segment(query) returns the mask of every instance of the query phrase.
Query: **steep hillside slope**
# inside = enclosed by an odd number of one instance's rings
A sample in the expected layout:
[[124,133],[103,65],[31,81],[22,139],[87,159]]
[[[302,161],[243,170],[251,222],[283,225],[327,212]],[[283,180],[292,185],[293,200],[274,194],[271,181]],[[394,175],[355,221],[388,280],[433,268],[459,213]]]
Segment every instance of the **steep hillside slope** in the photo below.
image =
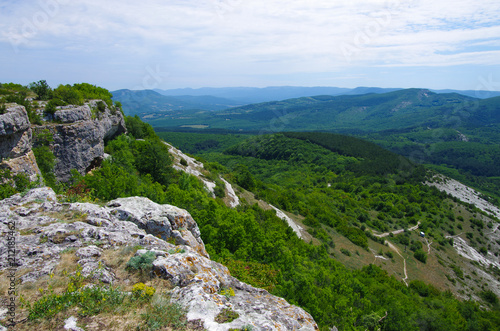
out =
[[[229,149],[224,153],[203,154],[204,159],[217,160],[227,166],[238,184],[254,192],[260,197],[302,219],[301,225],[322,244],[330,246],[328,252],[347,265],[358,268],[371,262],[380,266],[406,282],[425,280],[442,289],[449,289],[461,297],[465,292],[473,296],[482,290],[477,285],[482,276],[489,280],[490,290],[500,296],[500,285],[497,273],[500,248],[496,231],[498,219],[491,205],[483,211],[472,206],[478,203],[479,199],[463,201],[469,205],[462,205],[452,198],[423,186],[426,174],[422,167],[377,146],[352,137],[323,133],[287,133],[280,135],[254,137]],[[460,268],[472,274],[465,278],[461,275],[457,283],[454,268]],[[378,238],[384,238],[390,252],[385,254],[384,240]],[[462,192],[469,188],[461,186],[455,194]],[[463,254],[465,246],[467,251],[476,253]],[[418,236],[421,231],[425,232],[425,237]]]

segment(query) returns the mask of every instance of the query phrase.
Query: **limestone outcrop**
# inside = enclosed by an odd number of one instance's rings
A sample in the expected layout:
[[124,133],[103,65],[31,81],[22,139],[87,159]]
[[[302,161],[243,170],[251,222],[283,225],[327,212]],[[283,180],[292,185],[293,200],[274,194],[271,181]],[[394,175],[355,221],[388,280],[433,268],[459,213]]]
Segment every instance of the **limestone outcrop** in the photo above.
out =
[[76,169],[79,173],[83,174],[101,163],[104,158],[104,142],[126,131],[124,118],[121,112],[117,111],[112,111],[107,106],[103,112],[95,111],[94,119],[92,113],[92,109],[97,109],[96,105],[98,101],[94,100],[82,106],[73,106],[65,107],[56,111],[54,115],[54,119],[63,124],[48,124],[36,129],[41,130],[48,129],[53,135],[53,141],[50,146],[57,160],[54,170],[54,174],[59,181],[67,181],[71,176],[71,169]]
[[6,109],[6,113],[0,115],[0,151],[1,167],[11,170],[12,175],[23,174],[30,178],[33,182],[41,174],[32,151],[32,131],[27,112],[23,106],[13,106]]
[[67,106],[59,107],[54,114],[48,118],[44,125],[32,127],[29,121],[27,112],[23,106],[13,106],[8,108],[5,114],[0,115],[0,156],[2,160],[2,167],[10,169],[13,175],[20,173],[27,175],[34,182],[41,174],[32,151],[34,136],[42,132],[47,131],[51,133],[53,140],[49,145],[56,158],[54,173],[57,179],[64,182],[70,179],[72,168],[83,174],[101,163],[104,158],[104,142],[126,131],[125,122],[122,113],[106,106],[102,111],[98,110],[98,104],[101,100],[92,100],[81,106]]
[[[88,203],[61,203],[52,189],[44,187],[31,190],[23,195],[17,194],[0,202],[0,230],[4,237],[15,224],[14,234],[17,251],[17,269],[22,283],[32,282],[51,273],[60,262],[62,253],[71,249],[76,251],[75,255],[83,275],[96,278],[105,283],[113,283],[116,279],[116,274],[111,265],[107,265],[102,257],[108,251],[114,251],[119,247],[140,245],[144,247],[135,254],[143,254],[152,250],[155,257],[152,270],[154,275],[169,280],[173,287],[170,300],[186,308],[188,321],[198,320],[207,330],[227,330],[252,326],[254,330],[318,330],[317,325],[309,314],[299,307],[294,306],[262,289],[255,288],[232,277],[226,267],[209,259],[198,226],[188,212],[173,206],[157,204],[145,198],[136,197],[116,199],[104,206]],[[215,317],[225,309],[230,309],[240,315],[230,323],[218,323]],[[8,268],[6,241],[0,241],[0,273]],[[230,297],[220,292],[226,288],[234,292]]]

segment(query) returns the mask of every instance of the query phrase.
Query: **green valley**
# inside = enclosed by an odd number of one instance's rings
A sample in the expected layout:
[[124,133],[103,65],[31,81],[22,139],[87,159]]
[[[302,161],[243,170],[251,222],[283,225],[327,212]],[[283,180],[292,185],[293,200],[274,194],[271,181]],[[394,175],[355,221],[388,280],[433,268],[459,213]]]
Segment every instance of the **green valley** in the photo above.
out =
[[[417,163],[428,164],[452,177],[460,180],[490,196],[493,203],[500,205],[499,159],[500,125],[500,97],[478,99],[454,93],[446,94],[438,94],[422,89],[409,89],[377,94],[305,97],[280,101],[255,104],[216,112],[202,112],[195,115],[157,119],[149,121],[159,132],[165,131],[216,132],[224,132],[262,134],[291,131],[314,131],[335,132],[359,137],[376,143]],[[195,130],[194,125],[202,125],[203,129]]]

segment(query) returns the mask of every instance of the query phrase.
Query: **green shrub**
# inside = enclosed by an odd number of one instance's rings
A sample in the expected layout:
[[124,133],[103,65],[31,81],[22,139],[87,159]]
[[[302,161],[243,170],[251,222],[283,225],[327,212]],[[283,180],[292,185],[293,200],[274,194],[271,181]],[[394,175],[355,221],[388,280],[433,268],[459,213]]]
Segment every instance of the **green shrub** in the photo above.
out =
[[229,329],[229,331],[253,331],[253,326],[251,325],[246,325],[238,329],[232,328]]
[[76,89],[70,85],[69,84],[67,85],[60,85],[55,89],[53,91],[53,96],[57,99],[59,99],[69,104],[76,105],[82,105],[84,100],[84,98],[82,94]]
[[154,287],[152,287],[148,286],[141,282],[137,283],[133,286],[132,291],[133,294],[136,299],[144,299],[149,300],[155,294],[156,290]]
[[351,254],[349,250],[342,248],[340,249],[341,253],[342,253],[347,256],[351,256]]
[[132,269],[144,271],[148,271],[151,270],[153,261],[157,258],[156,257],[155,253],[150,251],[146,253],[132,257],[127,263],[127,268]]
[[55,175],[53,171],[55,165],[56,159],[50,147],[46,146],[39,146],[32,149],[36,158],[39,167],[45,182],[45,184],[55,189],[56,187],[56,179]]
[[415,258],[423,263],[426,263],[427,258],[427,254],[422,250],[421,249],[417,249],[414,253],[414,256]]
[[8,169],[0,169],[0,199],[4,199],[18,193],[16,189],[12,184],[13,178],[10,170]]
[[229,299],[230,297],[234,297],[235,295],[234,289],[232,288],[226,289],[228,288],[221,288],[219,292],[219,294],[224,296]]
[[221,261],[230,271],[231,275],[242,281],[255,287],[262,288],[270,292],[277,286],[279,271],[274,269],[272,266],[258,262],[234,260],[234,259],[227,258]]
[[[113,288],[108,288],[98,285],[83,287],[85,280],[79,269],[75,274],[69,277],[69,282],[65,291],[61,294],[56,294],[53,290],[49,289],[41,298],[32,304],[21,297],[20,302],[22,307],[26,308],[28,312],[28,320],[35,320],[43,318],[50,318],[61,312],[76,306],[80,316],[91,316],[115,307],[119,305],[123,302],[125,295],[117,289]],[[43,293],[42,288],[39,292]]]
[[419,241],[413,241],[413,239],[409,248],[411,248],[409,249],[415,252],[423,247],[422,243]]
[[51,97],[52,91],[52,90],[45,80],[39,80],[41,81],[29,83],[29,86],[30,90],[37,94],[37,99],[40,100],[47,100]]
[[57,110],[56,107],[65,105],[67,104],[63,101],[59,99],[52,99],[46,104],[44,112],[47,114],[49,114],[53,115],[56,111]]
[[440,292],[436,288],[429,284],[424,283],[424,282],[419,280],[415,280],[410,282],[409,287],[417,293],[422,297],[435,296],[439,295]]
[[489,303],[493,305],[497,305],[499,302],[498,298],[494,292],[490,290],[486,290],[481,292],[480,291],[479,295],[482,299]]

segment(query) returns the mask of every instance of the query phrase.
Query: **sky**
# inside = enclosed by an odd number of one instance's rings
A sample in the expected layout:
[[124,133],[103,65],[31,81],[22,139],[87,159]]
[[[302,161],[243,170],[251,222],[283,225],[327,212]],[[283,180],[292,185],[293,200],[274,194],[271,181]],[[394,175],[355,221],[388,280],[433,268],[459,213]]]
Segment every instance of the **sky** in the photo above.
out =
[[341,0],[143,0],[139,1],[91,0],[74,1],[66,0],[0,0],[0,82],[28,83],[44,79],[53,87],[63,84],[86,82],[111,89],[155,89],[248,86],[256,87],[277,86],[319,86],[352,87],[362,86],[474,90],[500,90],[500,1],[496,0]]

